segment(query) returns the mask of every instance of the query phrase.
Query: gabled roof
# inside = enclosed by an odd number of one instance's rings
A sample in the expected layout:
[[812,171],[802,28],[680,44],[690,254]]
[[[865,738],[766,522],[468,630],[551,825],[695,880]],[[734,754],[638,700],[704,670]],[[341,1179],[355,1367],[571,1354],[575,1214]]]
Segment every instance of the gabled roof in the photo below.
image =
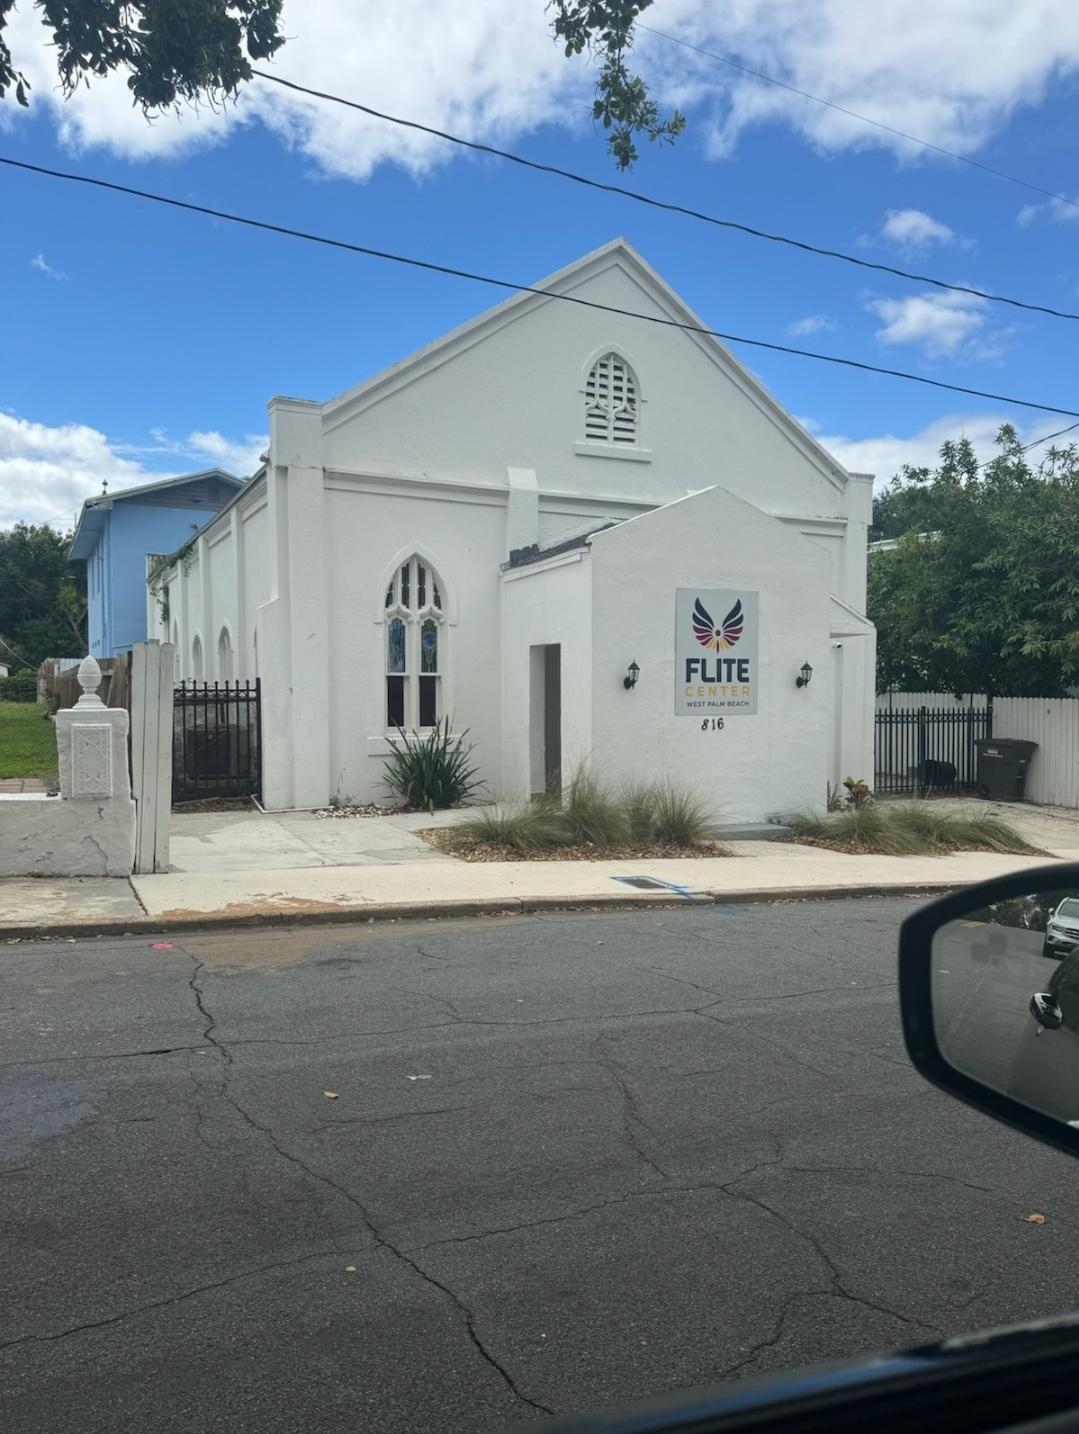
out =
[[620,267],[679,324],[689,326],[682,331],[703,350],[756,407],[775,424],[834,485],[844,489],[849,475],[840,463],[814,439],[721,341],[702,331],[711,328],[625,239],[619,236],[531,286],[528,292],[515,294],[358,385],[335,396],[322,405],[324,427],[330,430],[395,390],[433,370],[501,328],[559,294],[568,296],[588,279],[613,267]]
[[219,468],[211,469],[119,490],[88,499],[84,502],[74,537],[68,553],[68,559],[88,559],[106,523],[106,515],[115,503],[173,490],[179,490],[186,486],[214,479],[238,491],[244,487],[247,481]]

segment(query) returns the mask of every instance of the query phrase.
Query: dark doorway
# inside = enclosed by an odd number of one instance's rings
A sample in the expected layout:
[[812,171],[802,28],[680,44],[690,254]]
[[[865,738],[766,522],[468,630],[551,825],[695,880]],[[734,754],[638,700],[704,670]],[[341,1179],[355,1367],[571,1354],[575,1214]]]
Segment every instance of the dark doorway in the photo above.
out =
[[546,793],[560,795],[562,786],[561,729],[561,650],[559,644],[541,644],[530,647],[530,694],[529,745],[530,791],[534,796]]
[[559,644],[550,644],[545,647],[544,719],[544,759],[545,789],[549,794],[560,795],[562,788],[561,719],[561,649]]

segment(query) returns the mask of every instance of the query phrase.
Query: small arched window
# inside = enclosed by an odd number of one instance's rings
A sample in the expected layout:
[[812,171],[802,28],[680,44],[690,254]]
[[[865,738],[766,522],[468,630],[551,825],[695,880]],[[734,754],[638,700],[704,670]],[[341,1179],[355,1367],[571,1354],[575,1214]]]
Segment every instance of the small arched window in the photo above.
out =
[[218,676],[220,680],[229,681],[232,677],[232,652],[231,637],[227,627],[223,626],[220,632],[218,642]]
[[600,357],[590,369],[585,388],[585,442],[635,448],[639,443],[639,387],[633,370],[622,356],[612,351]]
[[192,644],[192,676],[194,680],[201,681],[203,677],[203,661],[202,646],[200,637],[196,634],[193,639]]
[[435,726],[442,714],[442,678],[444,670],[444,606],[440,580],[423,559],[413,556],[396,569],[385,592],[385,659],[386,729],[420,730]]

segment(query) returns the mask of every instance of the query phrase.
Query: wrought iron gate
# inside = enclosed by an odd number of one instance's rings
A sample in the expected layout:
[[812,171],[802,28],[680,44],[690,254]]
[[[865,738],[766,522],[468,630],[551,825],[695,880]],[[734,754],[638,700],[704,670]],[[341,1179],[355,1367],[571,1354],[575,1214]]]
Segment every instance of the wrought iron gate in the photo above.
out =
[[878,710],[875,715],[874,789],[879,793],[923,796],[932,791],[952,791],[973,790],[977,788],[977,739],[992,737],[992,703],[985,706],[948,709],[932,709],[926,706],[904,710]]
[[194,681],[180,683],[174,689],[172,799],[174,803],[212,797],[261,797],[261,679],[250,682],[203,683]]

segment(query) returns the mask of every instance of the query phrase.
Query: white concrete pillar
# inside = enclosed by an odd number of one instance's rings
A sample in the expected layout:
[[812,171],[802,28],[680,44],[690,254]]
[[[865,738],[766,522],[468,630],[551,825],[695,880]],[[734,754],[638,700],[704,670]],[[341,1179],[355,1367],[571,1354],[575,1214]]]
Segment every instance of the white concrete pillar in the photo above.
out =
[[528,548],[539,543],[539,520],[537,476],[535,470],[507,467],[508,494],[506,528],[506,559],[515,550]]
[[[326,539],[324,473],[321,461],[321,404],[277,397],[270,404],[270,459],[275,489],[271,514],[272,548],[276,556],[279,610],[272,615],[265,604],[260,613],[269,627],[276,622],[278,638],[287,634],[287,642],[274,642],[268,630],[263,668],[263,697],[271,698],[270,688],[281,689],[281,703],[275,695],[270,702],[280,712],[286,691],[289,714],[286,740],[267,743],[263,756],[276,763],[285,760],[290,776],[286,782],[282,771],[271,775],[267,786],[275,794],[288,795],[284,804],[300,808],[325,805],[330,799],[330,630],[325,559]],[[273,720],[269,707],[264,707],[264,732]],[[287,651],[287,670],[278,670],[283,648]]]
[[127,745],[129,718],[126,710],[106,708],[96,693],[102,679],[98,663],[90,656],[81,662],[77,676],[84,692],[74,708],[57,711],[56,721],[63,827],[57,831],[52,852],[54,875],[85,873],[88,844],[93,850],[93,868],[103,875],[129,875],[133,867],[135,842],[135,807],[130,788]]
[[238,507],[234,505],[229,513],[231,563],[229,568],[231,593],[231,610],[234,616],[235,630],[233,641],[235,677],[253,679],[255,675],[253,657],[250,653],[250,635],[247,630],[247,619],[245,597],[243,524],[240,519]]

